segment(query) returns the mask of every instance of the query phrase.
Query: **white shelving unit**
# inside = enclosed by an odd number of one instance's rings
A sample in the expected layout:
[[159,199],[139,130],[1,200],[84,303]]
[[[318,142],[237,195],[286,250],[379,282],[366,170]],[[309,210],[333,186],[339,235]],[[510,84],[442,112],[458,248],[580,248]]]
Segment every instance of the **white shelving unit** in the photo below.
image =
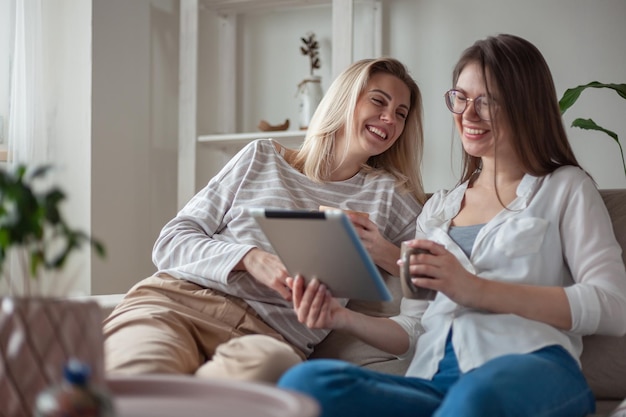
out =
[[295,131],[287,130],[285,131],[268,131],[252,132],[238,133],[220,134],[204,135],[198,137],[198,142],[208,145],[217,146],[223,146],[240,144],[244,144],[256,139],[266,138],[270,137],[274,139],[287,141],[290,142],[296,142],[303,139],[306,131],[301,130]]
[[[380,56],[382,52],[382,0],[180,0],[180,8],[179,107],[178,156],[178,207],[182,207],[195,193],[196,185],[196,154],[197,146],[210,146],[216,149],[243,144],[256,139],[270,136],[278,140],[297,142],[303,139],[305,131],[261,132],[236,132],[235,114],[237,109],[235,69],[237,64],[236,59],[237,15],[276,7],[296,7],[329,4],[332,8],[332,73],[333,79],[353,61],[353,11],[355,3],[363,4],[367,7],[371,23],[367,34],[371,37],[371,56]],[[219,70],[220,88],[217,93],[221,104],[220,126],[216,130],[229,133],[198,136],[197,125],[198,44],[199,46],[198,31],[200,8],[219,15]]]

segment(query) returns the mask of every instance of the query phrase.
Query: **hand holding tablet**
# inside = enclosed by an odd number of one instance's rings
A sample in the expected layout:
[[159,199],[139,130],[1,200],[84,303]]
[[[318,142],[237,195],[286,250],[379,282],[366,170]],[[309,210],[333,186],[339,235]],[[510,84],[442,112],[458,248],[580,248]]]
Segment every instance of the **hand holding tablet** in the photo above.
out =
[[301,274],[308,283],[313,277],[324,283],[335,297],[365,300],[390,301],[392,297],[378,269],[361,242],[350,220],[344,211],[339,209],[315,212],[300,210],[274,210],[254,208],[248,210],[255,219],[292,277]]

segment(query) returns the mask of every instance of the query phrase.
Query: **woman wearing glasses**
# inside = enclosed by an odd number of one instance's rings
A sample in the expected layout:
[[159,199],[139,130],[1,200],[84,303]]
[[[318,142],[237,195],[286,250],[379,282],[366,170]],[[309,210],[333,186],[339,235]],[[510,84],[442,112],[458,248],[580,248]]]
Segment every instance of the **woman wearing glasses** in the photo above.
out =
[[295,306],[300,320],[308,325],[348,331],[379,348],[412,359],[405,376],[386,375],[338,361],[320,360],[297,365],[280,379],[279,386],[304,392],[320,400],[323,416],[545,416],[583,416],[594,412],[594,397],[579,367],[583,334],[623,335],[626,331],[626,273],[607,211],[591,177],[579,167],[564,131],[550,71],[540,52],[530,43],[516,36],[500,35],[482,40],[465,50],[453,71],[453,88],[443,96],[452,114],[463,148],[463,174],[458,186],[449,192],[439,191],[427,202],[418,220],[418,229],[429,238],[410,241],[410,246],[430,252],[411,256],[410,268],[413,284],[438,291],[435,301],[402,299],[402,315],[390,319],[369,317],[341,308],[323,287],[313,283],[305,289],[299,277],[293,282]]

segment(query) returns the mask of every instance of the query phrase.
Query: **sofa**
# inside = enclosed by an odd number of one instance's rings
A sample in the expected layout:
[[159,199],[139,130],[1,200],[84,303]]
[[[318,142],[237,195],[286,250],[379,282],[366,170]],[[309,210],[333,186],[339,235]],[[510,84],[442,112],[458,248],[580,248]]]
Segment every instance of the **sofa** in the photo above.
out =
[[[626,398],[626,337],[589,336],[584,338],[584,350],[582,356],[583,371],[597,399],[596,416],[626,417],[626,402],[621,404]],[[370,346],[344,333],[333,332],[317,346],[311,358],[336,358],[346,360],[374,370],[395,374],[403,374],[408,364],[408,360],[401,361],[391,355]],[[398,277],[386,275],[385,279],[390,291],[394,296],[394,302],[368,302],[352,300],[348,305],[352,309],[370,315],[388,317],[397,314],[402,293]],[[621,246],[626,249],[626,188],[617,190],[601,190],[602,196],[609,211],[617,238]],[[122,295],[113,295],[109,296],[95,296],[105,310],[104,315],[109,312]],[[626,263],[626,250],[621,253]]]
[[[595,395],[598,416],[606,416],[617,409],[624,410],[620,417],[626,416],[626,404],[619,405],[626,397],[626,336],[622,337],[594,336],[584,337],[582,360],[583,371]],[[394,374],[403,374],[408,364],[408,360],[401,361],[391,355],[370,346],[344,333],[332,332],[324,341],[317,346],[311,357],[316,358],[338,358],[353,362],[368,368]],[[616,236],[623,249],[622,256],[626,263],[626,188],[617,190],[601,190],[601,194],[608,209]],[[398,277],[385,276],[387,285],[394,296],[394,302],[375,302],[351,301],[348,306],[353,310],[376,316],[391,316],[397,314],[402,293]]]

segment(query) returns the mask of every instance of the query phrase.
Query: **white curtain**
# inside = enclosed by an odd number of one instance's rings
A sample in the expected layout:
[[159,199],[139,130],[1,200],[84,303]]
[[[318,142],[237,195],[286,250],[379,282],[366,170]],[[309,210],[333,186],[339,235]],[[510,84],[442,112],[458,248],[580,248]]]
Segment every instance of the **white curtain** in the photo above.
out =
[[45,106],[46,102],[44,80],[43,32],[42,15],[43,0],[13,0],[15,13],[13,54],[10,89],[11,93],[8,132],[8,146],[11,164],[26,163],[30,166],[38,165],[49,160],[47,131],[45,120]]
[[[13,170],[17,164],[23,163],[32,168],[50,160],[48,137],[48,130],[46,124],[46,90],[44,73],[46,66],[44,61],[43,40],[44,31],[42,14],[44,0],[10,0],[14,12],[13,31],[12,62],[10,74],[10,99],[8,123],[8,169]],[[0,292],[16,295],[34,295],[45,291],[45,282],[28,279],[28,273],[24,270],[28,264],[20,253],[11,253],[4,271],[5,277],[0,283],[4,288],[0,287]]]

